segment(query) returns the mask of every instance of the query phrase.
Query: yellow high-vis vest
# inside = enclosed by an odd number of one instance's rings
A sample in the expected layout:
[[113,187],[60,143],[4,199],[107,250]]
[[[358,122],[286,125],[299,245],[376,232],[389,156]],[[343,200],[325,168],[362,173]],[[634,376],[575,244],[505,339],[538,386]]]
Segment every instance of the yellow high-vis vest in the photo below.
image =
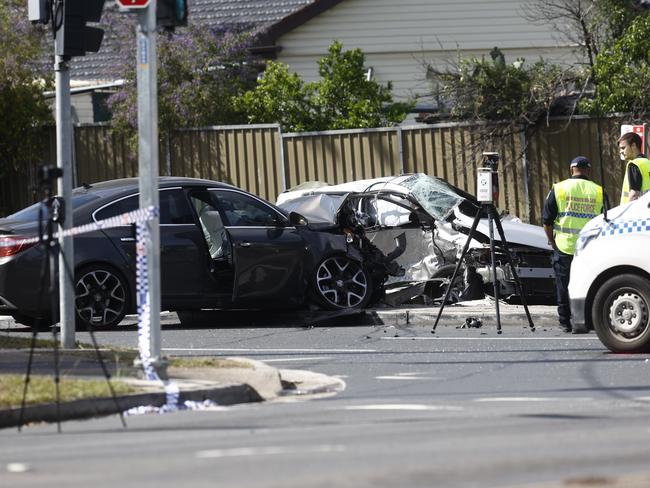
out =
[[646,158],[640,157],[628,162],[626,166],[621,195],[620,204],[629,203],[629,191],[628,168],[631,163],[635,164],[640,170],[642,177],[641,195],[642,195],[650,190],[650,160]]
[[573,255],[580,230],[585,226],[587,222],[599,214],[603,206],[603,190],[601,186],[589,180],[574,178],[559,182],[553,185],[558,212],[554,225],[555,241],[558,248],[562,253]]

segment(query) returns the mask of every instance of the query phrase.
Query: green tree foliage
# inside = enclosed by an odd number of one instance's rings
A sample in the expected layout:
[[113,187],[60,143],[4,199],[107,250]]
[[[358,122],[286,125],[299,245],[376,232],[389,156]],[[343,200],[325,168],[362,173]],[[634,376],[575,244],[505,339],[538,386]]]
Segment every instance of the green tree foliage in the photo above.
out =
[[44,32],[31,26],[27,18],[26,2],[18,0],[4,0],[0,5],[0,92],[0,176],[10,168],[16,169],[28,162],[33,162],[41,156],[43,138],[40,129],[44,124],[52,122],[51,110],[43,95],[44,90],[52,88],[52,80],[40,62],[42,54],[41,45]]
[[258,81],[254,90],[249,90],[236,100],[235,104],[241,112],[246,112],[248,123],[256,123],[279,122],[287,129],[293,131],[306,131],[314,128],[314,118],[313,111],[310,101],[313,94],[313,87],[304,83],[302,79],[295,73],[290,73],[287,65],[280,63],[269,61],[263,74]]
[[412,105],[401,103],[393,103],[391,84],[383,85],[366,77],[365,56],[359,48],[345,51],[341,43],[336,41],[328,48],[328,54],[319,61],[319,81],[306,83],[295,74],[290,74],[287,65],[271,62],[254,89],[244,94],[237,102],[240,109],[246,113],[250,123],[280,123],[285,130],[294,131],[381,127],[402,121]]
[[614,42],[610,46],[599,53],[594,66],[594,74],[598,83],[595,98],[584,102],[584,110],[594,112],[619,112],[637,114],[637,115],[650,113],[650,91],[647,84],[650,79],[650,14],[637,16],[631,23],[620,38]]
[[546,115],[566,79],[565,73],[558,67],[540,60],[529,67],[522,58],[513,63],[506,63],[504,55],[498,48],[493,48],[490,59],[472,57],[459,59],[455,69],[441,71],[430,68],[428,76],[437,81],[439,96],[443,112],[446,106],[451,118],[478,121],[507,121],[513,125],[535,124],[542,116]]

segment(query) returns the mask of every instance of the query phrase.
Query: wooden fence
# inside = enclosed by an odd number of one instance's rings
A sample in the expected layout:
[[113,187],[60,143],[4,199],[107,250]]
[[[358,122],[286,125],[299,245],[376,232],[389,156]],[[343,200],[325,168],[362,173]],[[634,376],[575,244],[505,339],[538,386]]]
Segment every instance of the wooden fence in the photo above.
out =
[[[544,198],[553,183],[569,176],[568,162],[577,155],[585,155],[592,160],[594,180],[603,184],[613,203],[618,201],[624,166],[618,157],[616,140],[621,120],[612,118],[595,119],[580,117],[571,119],[552,119],[548,126],[531,134],[516,133],[501,137],[487,146],[479,146],[479,132],[487,127],[464,124],[444,124],[389,128],[283,134],[277,125],[229,126],[174,131],[160,144],[160,174],[206,178],[228,182],[274,202],[280,192],[306,181],[319,180],[334,184],[354,180],[413,172],[421,172],[440,177],[471,193],[475,192],[476,170],[481,160],[480,153],[484,150],[498,151],[501,155],[500,170],[501,191],[499,207],[531,223],[539,224]],[[116,136],[107,125],[78,125],[74,132],[74,180],[77,185],[108,179],[137,176],[137,158],[125,138]],[[33,190],[38,164],[55,162],[53,129],[46,135],[49,145],[41,160],[5,175],[0,182],[0,211],[4,215],[36,200],[37,196]]]

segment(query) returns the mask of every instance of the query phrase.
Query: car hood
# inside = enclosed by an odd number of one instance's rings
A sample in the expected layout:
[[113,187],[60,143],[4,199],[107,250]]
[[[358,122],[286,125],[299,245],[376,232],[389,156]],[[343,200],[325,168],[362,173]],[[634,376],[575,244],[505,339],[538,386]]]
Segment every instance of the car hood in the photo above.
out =
[[[466,194],[452,187],[442,180],[421,173],[353,181],[338,185],[328,185],[324,183],[312,185],[307,189],[297,188],[280,194],[276,204],[287,211],[297,212],[314,222],[336,224],[336,214],[348,194],[357,193],[388,191],[408,195],[418,202],[424,211],[438,221],[451,221],[467,229],[471,228],[474,218],[461,212],[461,204],[466,203],[477,205]],[[506,216],[501,219],[507,241],[511,244],[530,246],[546,250],[550,250],[545,233],[541,227],[523,223],[516,217]],[[488,219],[481,219],[477,227],[478,232],[489,237]],[[496,229],[494,229],[495,235],[499,239]]]
[[[521,222],[518,218],[510,216],[505,216],[501,221],[505,236],[508,244],[520,245],[534,247],[546,250],[551,250],[546,235],[541,227]],[[473,218],[456,211],[455,213],[456,223],[470,229],[473,222]],[[477,227],[477,231],[489,238],[489,224],[488,219],[484,218],[479,221]],[[496,240],[501,240],[496,227],[493,232]]]

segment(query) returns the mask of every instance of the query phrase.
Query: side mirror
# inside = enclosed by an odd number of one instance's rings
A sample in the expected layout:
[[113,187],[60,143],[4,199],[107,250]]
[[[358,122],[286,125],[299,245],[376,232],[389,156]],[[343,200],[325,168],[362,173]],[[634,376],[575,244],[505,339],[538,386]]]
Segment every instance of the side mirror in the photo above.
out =
[[308,221],[305,217],[298,213],[292,211],[289,215],[289,221],[291,225],[297,227],[306,226],[308,225]]

